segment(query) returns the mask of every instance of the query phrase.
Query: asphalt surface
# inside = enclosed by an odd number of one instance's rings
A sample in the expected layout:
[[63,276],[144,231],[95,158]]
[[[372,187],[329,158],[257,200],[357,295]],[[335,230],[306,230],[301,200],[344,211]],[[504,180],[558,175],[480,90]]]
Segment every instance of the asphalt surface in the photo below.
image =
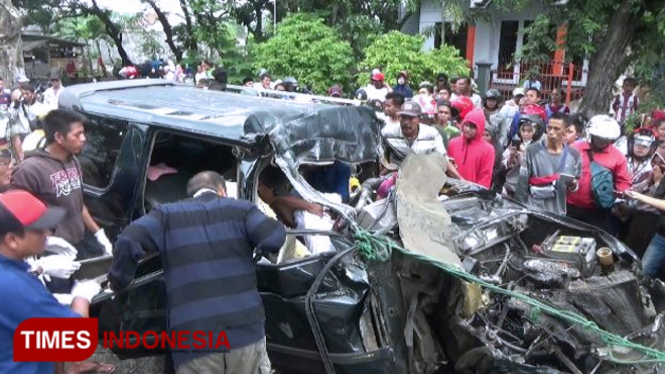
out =
[[163,374],[163,357],[149,357],[138,359],[120,360],[110,351],[102,348],[98,346],[97,350],[90,360],[99,362],[112,364],[116,365],[116,370],[113,374]]

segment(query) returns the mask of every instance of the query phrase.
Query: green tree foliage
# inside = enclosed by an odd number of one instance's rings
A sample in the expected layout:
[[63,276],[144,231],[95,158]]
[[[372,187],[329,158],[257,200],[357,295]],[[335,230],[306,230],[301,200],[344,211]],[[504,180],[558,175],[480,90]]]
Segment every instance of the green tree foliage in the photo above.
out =
[[37,25],[43,32],[47,33],[56,20],[57,12],[55,11],[60,4],[60,0],[12,0],[12,5],[24,11],[26,15],[24,18],[24,25]]
[[282,1],[278,0],[277,4],[278,8],[278,16],[293,13],[314,13],[323,18],[325,23],[330,26],[336,26],[339,22],[344,22],[350,18],[357,16],[379,23],[383,32],[399,29],[401,25],[399,17],[399,11],[402,0],[286,0]]
[[161,44],[158,40],[159,36],[156,31],[152,30],[151,31],[141,32],[141,40],[140,49],[142,53],[149,58],[156,58],[162,56],[164,50]]
[[361,15],[353,15],[342,19],[334,25],[335,29],[339,32],[342,39],[348,41],[352,47],[355,59],[358,60],[362,59],[364,51],[383,31],[383,26],[378,20]]
[[243,78],[249,76],[253,76],[253,68],[251,58],[250,59],[252,43],[242,46],[238,44],[238,40],[242,39],[240,34],[244,31],[241,27],[230,22],[225,22],[225,32],[227,40],[225,48],[218,50],[221,65],[228,71],[228,78],[230,83],[240,84]]
[[439,49],[424,51],[423,47],[425,39],[423,35],[407,35],[397,31],[392,31],[377,38],[365,51],[365,57],[358,67],[362,73],[358,75],[357,85],[364,86],[369,82],[372,69],[379,67],[386,75],[386,80],[390,85],[395,84],[397,74],[403,70],[409,71],[409,76],[412,86],[416,85],[423,81],[433,82],[438,73],[444,72],[450,76],[466,76],[469,72],[468,63],[459,55],[459,51],[452,47],[444,45]]
[[235,40],[230,33],[228,21],[229,17],[229,13],[224,3],[211,0],[188,0],[193,17],[195,21],[192,26],[192,30],[195,40],[203,42],[212,50],[222,55],[226,49],[230,49],[235,47]]
[[338,30],[342,38],[351,44],[356,59],[361,59],[363,50],[379,35],[392,30],[399,30],[403,24],[399,18],[400,0],[295,0],[285,1],[277,0],[278,21],[282,15],[300,13],[310,13],[315,14],[322,18],[326,24]]
[[91,62],[96,58],[102,54],[100,41],[103,40],[110,45],[114,42],[105,34],[104,24],[96,17],[90,16],[85,17],[63,18],[49,27],[52,33],[64,39],[77,41],[88,45],[88,47],[94,47],[94,49],[83,50],[88,53],[88,57]]
[[294,76],[298,78],[301,85],[308,85],[316,92],[321,93],[326,91],[328,87],[336,83],[347,85],[350,80],[350,70],[353,65],[353,52],[348,42],[341,40],[338,32],[324,24],[323,20],[310,14],[296,14],[285,18],[278,26],[276,34],[268,40],[255,46],[253,56],[255,69],[266,68],[276,77]]

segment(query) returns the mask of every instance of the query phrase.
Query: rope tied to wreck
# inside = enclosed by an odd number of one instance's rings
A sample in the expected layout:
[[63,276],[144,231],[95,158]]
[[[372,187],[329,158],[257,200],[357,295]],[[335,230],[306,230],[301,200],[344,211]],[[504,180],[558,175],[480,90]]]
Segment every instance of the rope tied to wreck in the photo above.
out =
[[597,334],[606,345],[626,348],[644,354],[644,358],[633,360],[626,360],[618,358],[614,355],[613,349],[608,349],[606,360],[617,364],[630,365],[660,363],[665,363],[665,352],[633,342],[619,335],[604,330],[594,322],[576,313],[558,308],[552,306],[525,294],[511,290],[489,283],[462,269],[439,261],[428,256],[408,251],[386,236],[379,236],[359,227],[355,227],[354,237],[361,256],[368,262],[375,261],[385,262],[391,259],[394,249],[410,257],[427,262],[451,275],[463,280],[477,285],[492,292],[514,298],[531,306],[530,317],[535,321],[542,312],[564,320],[570,323],[576,324],[588,331]]

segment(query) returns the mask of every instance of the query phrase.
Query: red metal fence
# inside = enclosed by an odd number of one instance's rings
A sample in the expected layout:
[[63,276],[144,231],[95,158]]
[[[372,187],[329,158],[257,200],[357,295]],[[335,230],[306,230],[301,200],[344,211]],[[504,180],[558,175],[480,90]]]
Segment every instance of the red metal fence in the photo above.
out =
[[567,64],[558,64],[554,62],[548,63],[521,63],[518,69],[513,66],[502,66],[492,72],[491,77],[490,87],[499,90],[506,100],[512,98],[512,92],[515,87],[522,87],[524,83],[533,72],[540,74],[540,80],[542,88],[541,93],[547,100],[552,90],[556,88],[561,88],[565,94],[564,98],[567,104],[582,97],[584,88],[581,84],[584,80],[584,71],[582,66],[571,63]]

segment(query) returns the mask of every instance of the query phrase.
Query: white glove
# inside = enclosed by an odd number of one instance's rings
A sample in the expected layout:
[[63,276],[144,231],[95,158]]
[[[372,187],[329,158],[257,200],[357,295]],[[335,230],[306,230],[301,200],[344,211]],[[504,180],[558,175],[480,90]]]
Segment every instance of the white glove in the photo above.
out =
[[66,256],[72,260],[76,259],[78,253],[75,247],[65,240],[59,237],[49,236],[47,239],[46,244],[45,251],[54,253],[60,255]]
[[53,295],[59,303],[66,306],[70,306],[73,300],[74,296],[70,294],[65,294],[55,293],[57,294],[53,294]]
[[37,262],[36,265],[42,268],[42,275],[67,279],[76,271],[81,267],[80,263],[74,261],[66,255],[51,255],[40,258]]
[[100,293],[101,287],[97,282],[90,280],[92,281],[77,282],[74,286],[71,292],[73,297],[80,297],[85,299],[91,303],[93,297]]
[[101,229],[96,233],[94,235],[99,244],[103,246],[106,254],[112,256],[113,254],[113,246],[106,235],[104,231],[104,229]]

